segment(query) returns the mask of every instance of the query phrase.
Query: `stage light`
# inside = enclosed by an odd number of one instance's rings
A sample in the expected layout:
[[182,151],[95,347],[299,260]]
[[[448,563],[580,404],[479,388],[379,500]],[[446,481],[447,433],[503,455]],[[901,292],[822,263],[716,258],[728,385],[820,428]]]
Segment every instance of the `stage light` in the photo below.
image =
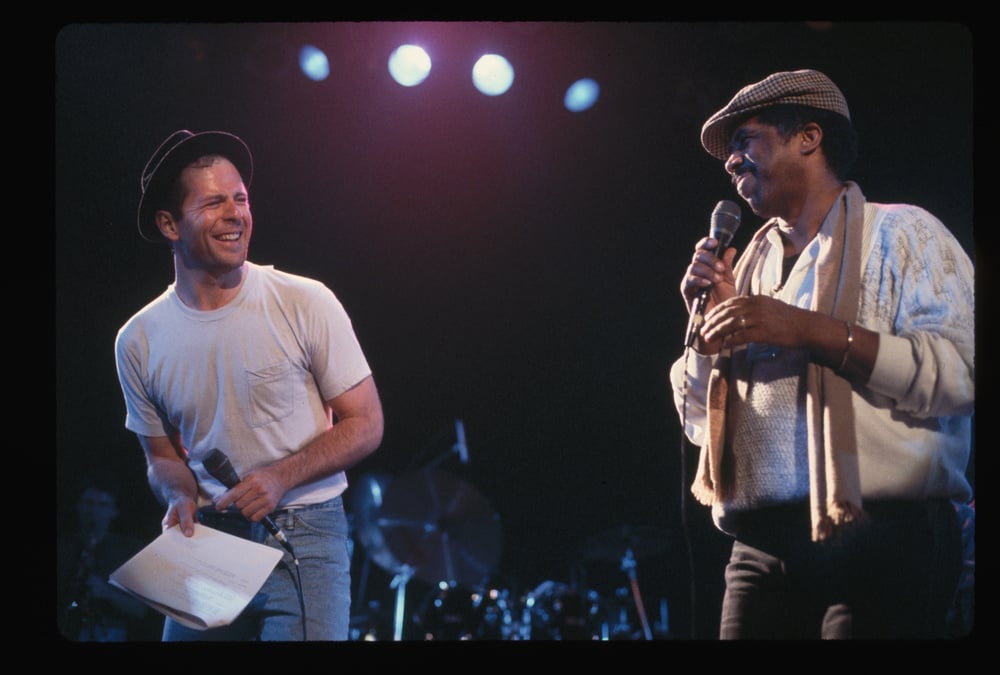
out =
[[311,45],[306,45],[300,50],[299,57],[299,64],[302,71],[306,76],[315,81],[320,81],[326,79],[330,73],[329,61],[325,53],[316,47]]
[[495,54],[488,54],[481,57],[475,64],[472,71],[473,84],[481,93],[491,96],[503,94],[513,85],[514,73],[511,64],[502,56]]
[[388,64],[389,71],[394,80],[401,85],[409,87],[417,85],[424,81],[429,74],[432,64],[429,56],[423,48],[415,45],[401,45],[390,56]]
[[565,95],[564,104],[567,109],[572,112],[580,112],[588,109],[594,105],[597,101],[599,96],[600,88],[596,81],[590,78],[583,78],[573,83],[568,89]]

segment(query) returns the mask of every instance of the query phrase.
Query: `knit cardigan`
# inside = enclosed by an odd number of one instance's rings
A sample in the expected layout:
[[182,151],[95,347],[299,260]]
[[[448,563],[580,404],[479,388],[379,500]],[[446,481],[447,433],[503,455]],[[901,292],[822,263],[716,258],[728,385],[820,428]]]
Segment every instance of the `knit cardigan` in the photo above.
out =
[[[807,367],[807,390],[806,403],[812,540],[825,541],[844,525],[863,519],[859,467],[850,382],[825,366],[812,362]],[[854,182],[848,182],[829,212],[820,229],[821,246],[816,265],[816,292],[811,309],[851,323],[856,319],[859,301],[863,239],[875,213],[875,208],[868,206],[860,189]],[[698,501],[708,506],[726,500],[732,489],[722,469],[726,447],[725,420],[731,373],[732,348],[724,345],[716,361],[708,381],[708,430],[691,491]],[[737,291],[743,296],[751,293],[751,280],[758,276],[770,246],[764,235],[779,222],[772,218],[757,231],[734,269]]]

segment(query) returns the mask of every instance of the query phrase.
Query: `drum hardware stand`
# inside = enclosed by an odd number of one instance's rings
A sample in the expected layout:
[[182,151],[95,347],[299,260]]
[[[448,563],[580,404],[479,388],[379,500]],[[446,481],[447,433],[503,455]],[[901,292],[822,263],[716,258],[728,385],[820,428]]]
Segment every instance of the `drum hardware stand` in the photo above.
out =
[[627,548],[621,563],[621,570],[628,575],[632,592],[633,598],[642,627],[644,636],[647,641],[652,640],[652,634],[645,611],[638,585],[636,570],[637,563],[631,548]]
[[660,620],[655,625],[660,634],[665,637],[669,635],[670,631],[669,624],[667,600],[666,598],[660,598]]
[[405,599],[406,587],[409,581],[413,577],[414,568],[409,565],[404,564],[401,570],[390,583],[390,587],[396,589],[395,615],[394,622],[394,641],[402,641],[403,628],[405,617]]
[[406,618],[406,587],[413,577],[429,583],[437,583],[446,578],[450,584],[471,585],[479,583],[494,571],[499,561],[501,548],[501,530],[499,517],[492,509],[487,499],[472,484],[449,472],[437,469],[435,465],[454,455],[465,465],[468,461],[464,424],[455,420],[455,444],[422,468],[389,478],[375,474],[362,476],[352,497],[352,507],[356,513],[358,536],[373,561],[394,576],[389,586],[396,591],[394,614],[394,640],[402,640]]
[[[429,468],[434,467],[451,458],[452,455],[456,455],[460,464],[465,465],[469,464],[469,455],[468,446],[466,440],[464,422],[460,419],[455,419],[454,424],[454,432],[455,442],[447,449],[424,463],[421,468]],[[418,454],[417,459],[426,456],[427,448]],[[442,434],[438,434],[433,443],[440,441]]]

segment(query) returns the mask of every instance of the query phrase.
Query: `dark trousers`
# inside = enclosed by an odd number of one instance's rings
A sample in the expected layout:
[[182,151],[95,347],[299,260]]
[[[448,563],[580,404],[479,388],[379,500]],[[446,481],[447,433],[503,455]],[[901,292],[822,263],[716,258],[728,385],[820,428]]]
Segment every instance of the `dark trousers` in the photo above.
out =
[[807,504],[763,508],[742,516],[725,575],[726,585],[721,616],[720,639],[934,639],[947,637],[946,618],[955,594],[962,567],[961,529],[955,509],[949,501],[865,501],[866,523],[851,528],[831,542],[811,542]]

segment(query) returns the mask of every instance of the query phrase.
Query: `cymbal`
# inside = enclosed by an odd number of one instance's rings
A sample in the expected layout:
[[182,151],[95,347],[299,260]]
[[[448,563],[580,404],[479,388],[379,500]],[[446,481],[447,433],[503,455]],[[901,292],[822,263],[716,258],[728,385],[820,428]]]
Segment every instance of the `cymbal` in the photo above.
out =
[[619,562],[630,552],[637,559],[655,556],[666,551],[669,546],[669,538],[663,530],[646,526],[633,526],[625,524],[596,535],[586,540],[582,549],[584,560]]
[[381,473],[370,473],[361,476],[357,481],[352,481],[350,487],[350,505],[353,516],[352,522],[357,540],[361,542],[371,559],[383,569],[393,574],[399,574],[403,569],[403,565],[390,550],[377,520],[387,491],[392,480],[391,476]]
[[497,567],[501,555],[502,537],[500,520],[485,497],[473,486],[457,476],[435,468],[427,468],[393,479],[387,488],[375,521],[387,548],[395,560],[409,567],[414,576],[429,583],[445,583],[475,587],[485,582]]

